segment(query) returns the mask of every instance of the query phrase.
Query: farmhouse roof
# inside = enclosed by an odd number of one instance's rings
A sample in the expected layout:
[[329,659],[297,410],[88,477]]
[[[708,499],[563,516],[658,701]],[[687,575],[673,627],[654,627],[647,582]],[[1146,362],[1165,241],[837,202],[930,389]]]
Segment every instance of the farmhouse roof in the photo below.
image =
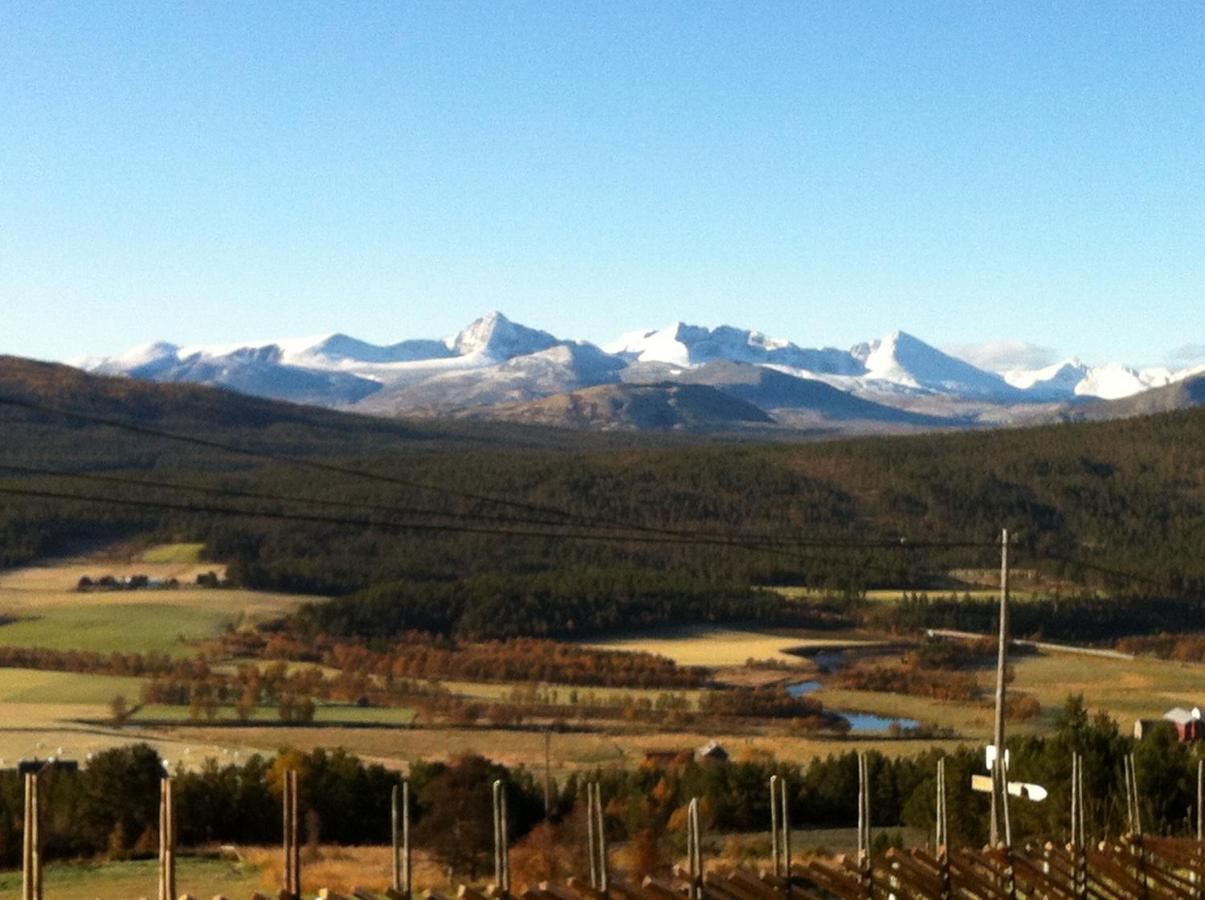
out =
[[723,746],[717,740],[711,740],[696,751],[697,758],[706,758],[723,760],[728,759],[729,755]]

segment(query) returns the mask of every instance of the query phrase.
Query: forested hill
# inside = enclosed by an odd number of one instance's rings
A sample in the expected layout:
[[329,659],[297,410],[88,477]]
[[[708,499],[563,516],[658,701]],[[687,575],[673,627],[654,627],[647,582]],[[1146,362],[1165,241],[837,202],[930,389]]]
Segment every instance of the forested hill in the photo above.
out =
[[[497,426],[396,423],[351,417],[192,387],[92,379],[63,368],[1,362],[0,398],[18,395],[37,403],[321,463],[323,470],[263,456],[249,456],[0,403],[0,557],[6,565],[26,560],[73,538],[138,533],[202,540],[247,584],[346,597],[307,613],[309,627],[384,635],[409,628],[482,634],[570,634],[635,624],[772,614],[772,604],[750,586],[770,581],[846,587],[924,585],[949,567],[994,564],[991,548],[925,546],[926,542],[992,542],[1005,525],[1017,534],[1019,563],[1088,579],[1107,575],[1079,564],[1134,572],[1139,578],[1109,577],[1114,590],[1186,596],[1205,576],[1205,410],[1191,410],[1107,423],[1076,423],[1017,430],[767,445],[683,442],[657,447],[641,436],[610,445],[601,437]],[[894,549],[841,547],[835,544],[904,536]],[[72,472],[126,481],[67,479],[47,472]],[[61,493],[93,499],[63,501]]]
[[[126,463],[141,467],[161,462],[178,465],[184,460],[206,467],[245,466],[249,460],[214,453],[211,447],[191,456],[184,444],[109,428],[103,422],[112,420],[178,434],[208,437],[261,451],[316,456],[354,456],[508,447],[552,448],[579,444],[570,436],[553,430],[449,421],[388,419],[332,411],[318,407],[264,399],[227,390],[182,383],[161,383],[129,378],[91,375],[69,366],[0,355],[0,424],[4,429],[6,454],[56,456],[73,465],[73,453],[113,468]],[[629,443],[635,438],[622,436],[599,437],[601,445]],[[81,416],[59,415],[53,411],[76,413]]]

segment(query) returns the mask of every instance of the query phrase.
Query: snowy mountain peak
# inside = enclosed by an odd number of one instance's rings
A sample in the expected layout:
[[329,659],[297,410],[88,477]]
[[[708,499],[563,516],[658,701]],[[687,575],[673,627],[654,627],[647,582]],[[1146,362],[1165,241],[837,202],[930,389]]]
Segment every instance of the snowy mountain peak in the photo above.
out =
[[559,343],[558,339],[549,333],[524,326],[513,322],[500,312],[493,311],[473,322],[447,342],[448,347],[461,356],[480,355],[501,361],[547,349]]
[[303,338],[210,345],[145,344],[114,356],[80,360],[76,365],[94,372],[164,381],[197,382],[273,398],[394,413],[408,410],[447,411],[472,406],[524,402],[602,384],[655,382],[724,377],[744,385],[772,375],[790,386],[774,397],[815,396],[817,381],[865,400],[906,408],[990,407],[993,422],[1008,415],[1012,404],[1071,403],[1085,397],[1122,398],[1200,373],[1205,366],[1174,371],[1163,367],[1138,370],[1118,363],[1091,365],[1075,357],[1042,368],[985,368],[946,353],[905,331],[896,330],[879,339],[847,349],[801,347],[790,341],[727,325],[708,327],[677,321],[662,328],[630,332],[601,348],[520,325],[496,310],[481,317],[447,340],[411,339],[381,346],[338,332]]
[[995,397],[1012,393],[1013,389],[1004,379],[993,373],[989,373],[943,352],[906,332],[897,330],[878,340],[855,346],[851,351],[852,356],[862,362],[866,370],[866,377],[922,390],[978,397]]

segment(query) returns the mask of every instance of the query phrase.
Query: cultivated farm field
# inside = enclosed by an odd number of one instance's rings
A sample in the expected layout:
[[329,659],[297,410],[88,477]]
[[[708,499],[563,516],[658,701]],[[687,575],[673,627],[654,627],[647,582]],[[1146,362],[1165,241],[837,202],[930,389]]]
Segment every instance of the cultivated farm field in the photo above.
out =
[[748,660],[770,660],[804,667],[809,664],[797,651],[856,646],[868,646],[876,642],[864,635],[826,634],[822,636],[805,635],[800,632],[700,625],[650,630],[586,643],[586,645],[603,649],[651,653],[672,659],[680,665],[719,667],[744,665]]

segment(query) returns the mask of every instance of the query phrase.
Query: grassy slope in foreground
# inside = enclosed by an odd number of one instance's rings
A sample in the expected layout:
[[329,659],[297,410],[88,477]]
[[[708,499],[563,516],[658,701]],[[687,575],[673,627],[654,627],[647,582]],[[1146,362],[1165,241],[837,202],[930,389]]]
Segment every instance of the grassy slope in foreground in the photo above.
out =
[[[44,885],[47,896],[59,900],[126,900],[131,897],[154,896],[158,869],[156,859],[98,864],[51,864],[44,870]],[[267,887],[261,872],[256,866],[227,861],[184,857],[178,860],[177,886],[181,896],[244,896]],[[21,872],[0,872],[0,897],[19,897],[21,882]]]

